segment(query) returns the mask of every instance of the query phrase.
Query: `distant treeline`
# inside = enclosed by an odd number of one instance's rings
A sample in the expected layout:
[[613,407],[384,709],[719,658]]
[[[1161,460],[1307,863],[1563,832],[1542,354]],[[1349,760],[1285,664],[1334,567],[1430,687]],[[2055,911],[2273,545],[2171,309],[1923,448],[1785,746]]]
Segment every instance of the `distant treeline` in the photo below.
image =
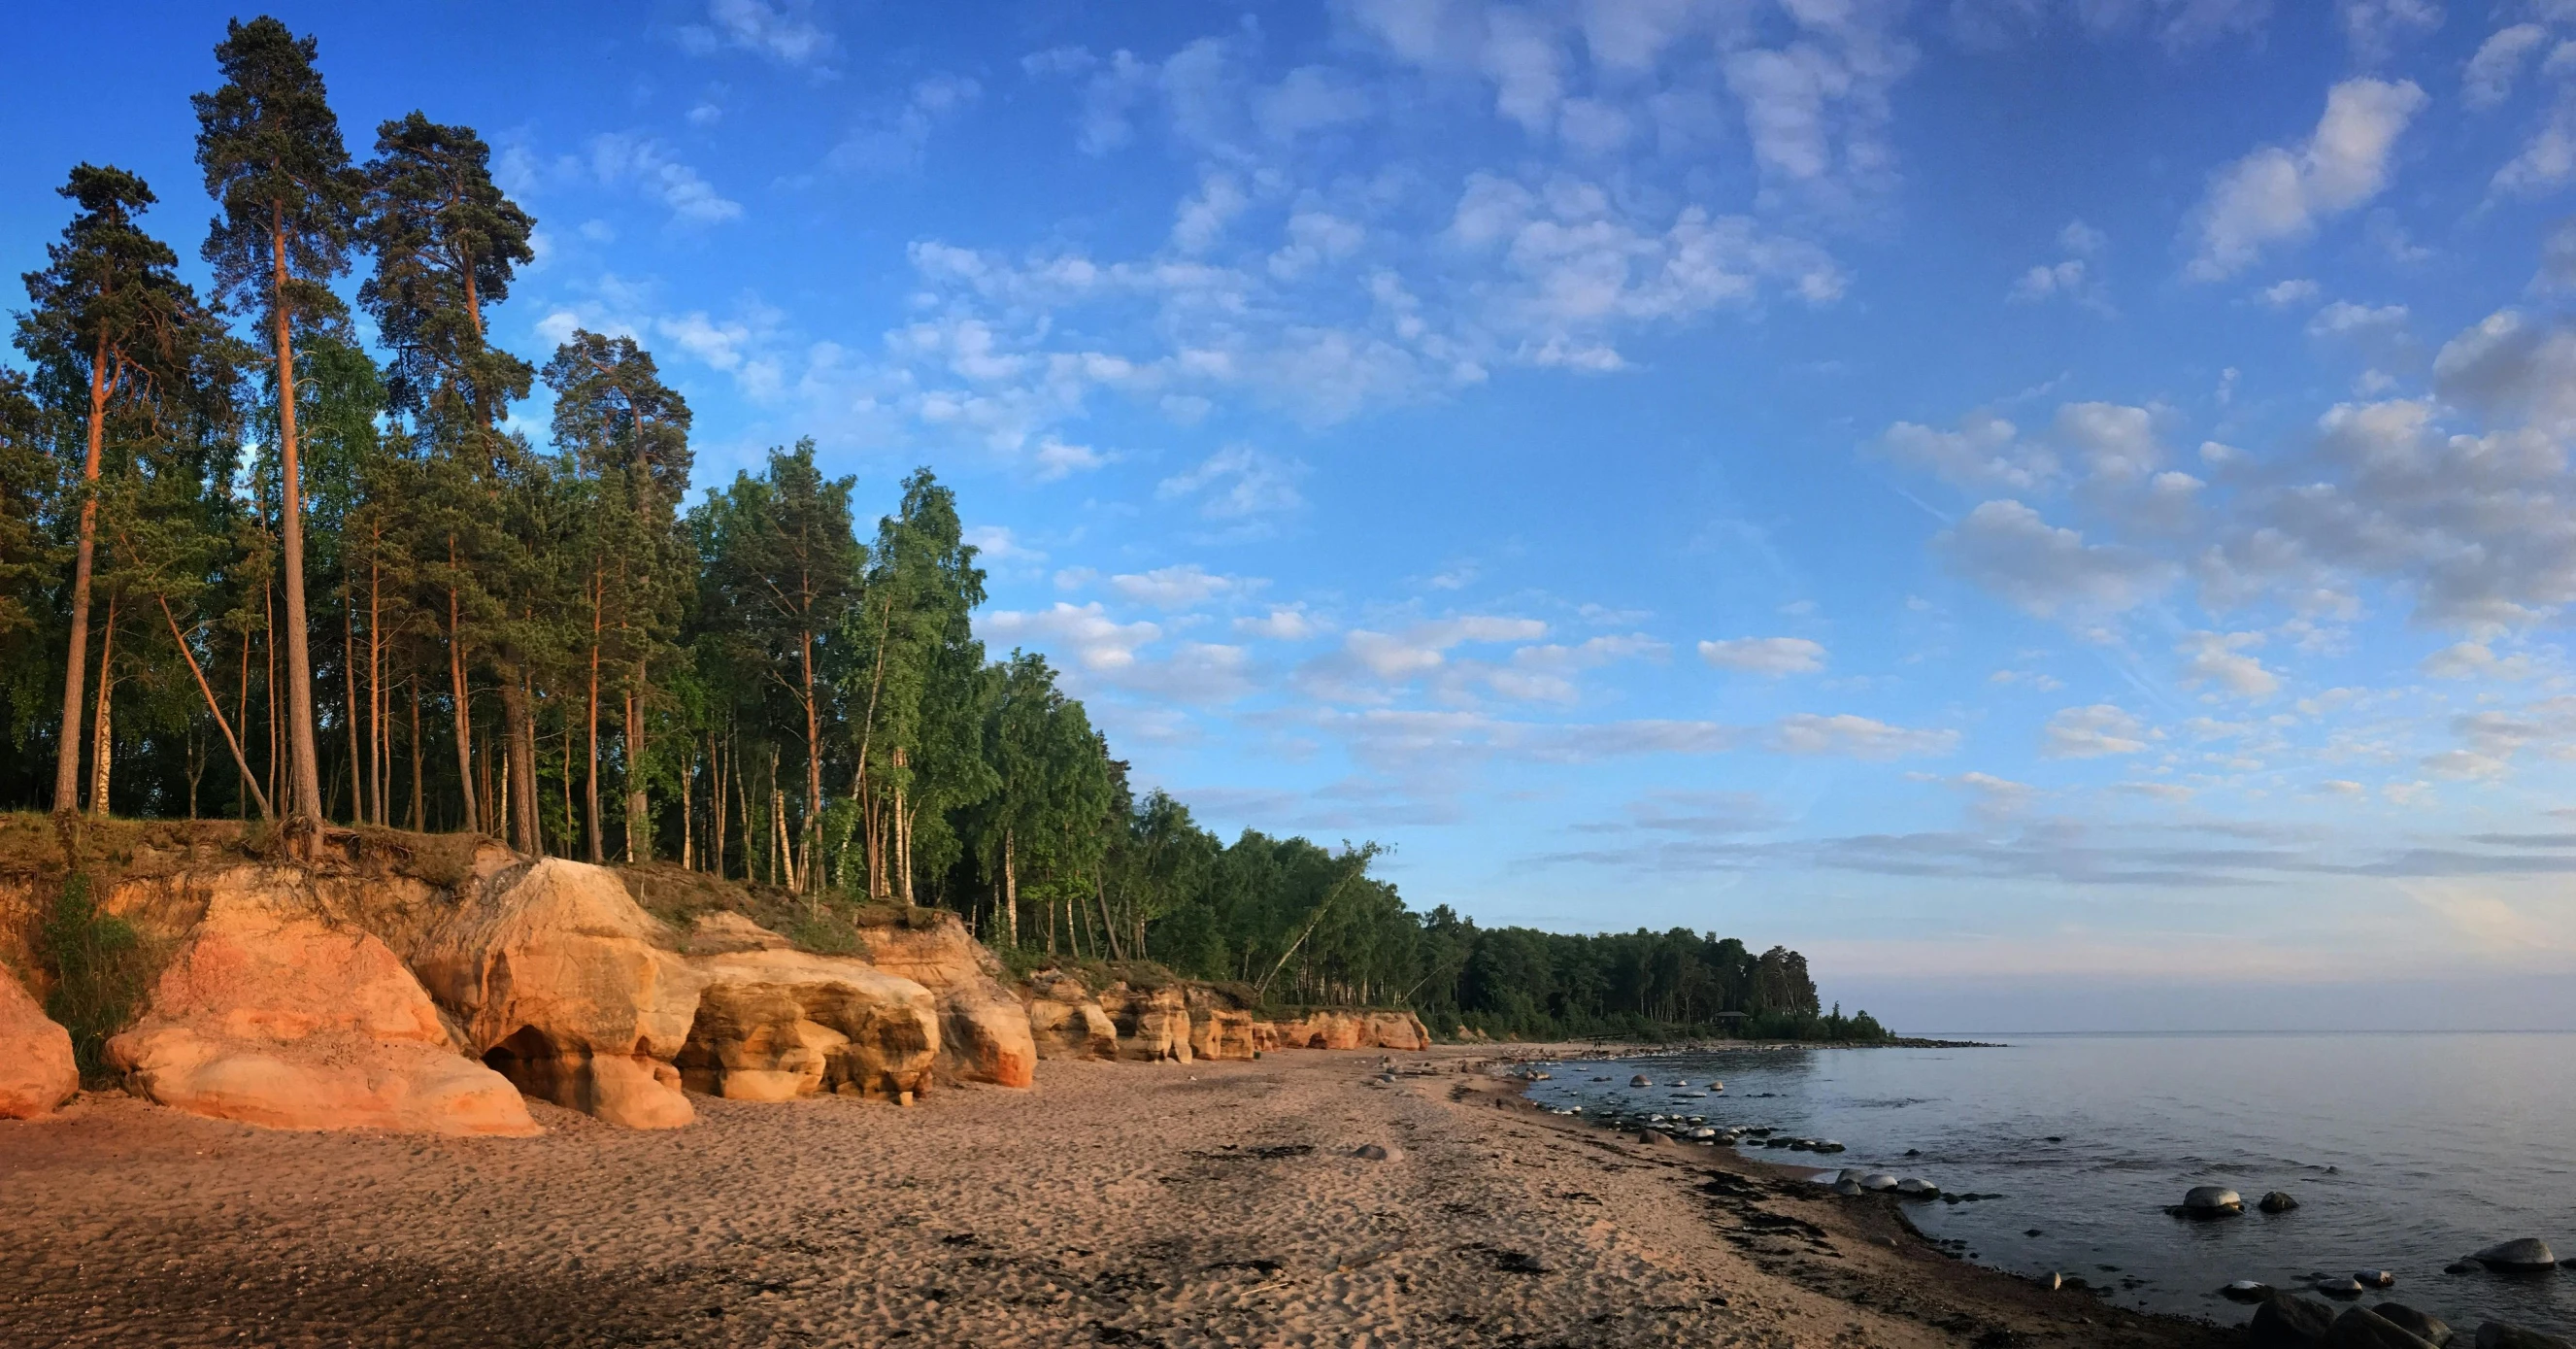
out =
[[[691,409],[632,336],[574,331],[538,366],[489,342],[485,320],[532,255],[533,219],[494,183],[480,136],[417,112],[379,124],[370,159],[353,159],[325,91],[314,42],[263,18],[233,24],[215,52],[221,83],[193,99],[204,188],[218,210],[203,246],[214,294],[200,297],[144,220],[157,196],[132,173],[83,163],[67,175],[70,218],[15,317],[23,369],[0,374],[0,807],[137,816],[236,815],[309,854],[340,824],[491,833],[526,853],[679,865],[788,891],[816,915],[858,902],[945,905],[1006,951],[1161,962],[1185,974],[1243,982],[1264,1000],[1413,1005],[1438,1026],[1498,1034],[1813,1032],[1824,1023],[1801,959],[1688,934],[1564,937],[1415,913],[1368,868],[1378,849],[1249,833],[1223,844],[1166,794],[1131,792],[1126,768],[1038,654],[989,659],[971,624],[986,582],[951,491],[922,469],[864,537],[851,478],[826,475],[806,441],[709,490],[692,484]],[[509,415],[542,381],[553,397],[543,444]]]

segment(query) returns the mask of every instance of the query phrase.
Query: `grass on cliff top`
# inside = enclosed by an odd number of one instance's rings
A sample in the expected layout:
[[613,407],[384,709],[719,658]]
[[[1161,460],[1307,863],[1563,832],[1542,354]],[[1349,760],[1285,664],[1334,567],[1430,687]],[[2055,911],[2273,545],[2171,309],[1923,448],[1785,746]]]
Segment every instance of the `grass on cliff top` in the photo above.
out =
[[825,955],[851,955],[864,951],[863,929],[898,927],[919,931],[935,928],[948,911],[935,908],[869,903],[833,893],[809,897],[780,887],[723,878],[665,863],[613,867],[639,905],[684,935],[701,914],[729,910],[788,938],[797,948]]

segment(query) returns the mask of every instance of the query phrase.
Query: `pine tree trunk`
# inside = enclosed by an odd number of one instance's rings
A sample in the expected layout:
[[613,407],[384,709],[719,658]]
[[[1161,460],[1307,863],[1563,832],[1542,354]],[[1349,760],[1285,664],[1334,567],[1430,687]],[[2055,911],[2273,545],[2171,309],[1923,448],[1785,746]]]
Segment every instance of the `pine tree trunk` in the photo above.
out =
[[528,688],[524,674],[505,673],[500,689],[504,709],[507,750],[503,796],[504,808],[514,836],[513,845],[521,852],[538,858],[547,855],[542,834],[540,800],[536,784],[535,735]]
[[1015,948],[1019,943],[1017,920],[1017,895],[1015,861],[1015,831],[1005,827],[1003,858],[1004,917],[1007,944]]
[[[452,587],[448,590],[450,623],[449,660],[455,750],[458,760],[462,808],[461,829],[468,833],[482,832],[483,822],[478,806],[472,738],[471,711],[461,624],[461,602],[458,592]],[[451,566],[456,562],[453,538],[449,540]]]
[[604,587],[596,574],[593,581],[594,619],[589,661],[586,713],[587,759],[585,794],[587,821],[587,856],[592,865],[604,863],[604,840],[599,793],[599,751],[598,742],[600,665],[603,616]]
[[83,474],[85,494],[81,508],[70,607],[64,697],[57,746],[58,754],[54,801],[55,814],[69,816],[79,809],[81,731],[88,624],[95,555],[96,511],[95,489],[101,475],[107,395],[107,340],[103,329],[96,343],[91,375],[90,403]]
[[304,551],[294,353],[291,337],[291,316],[284,299],[287,276],[283,205],[273,207],[273,277],[272,310],[278,391],[288,668],[291,778],[294,784],[293,806],[287,811],[298,854],[311,858],[323,819],[320,787],[304,573]]
[[807,788],[799,870],[802,877],[810,884],[814,879],[814,853],[819,840],[822,796],[822,771],[820,757],[820,725],[813,654],[814,635],[810,630],[800,633],[800,651],[807,744]]
[[[234,722],[245,740],[248,732],[247,713],[248,678],[250,668],[251,639],[246,631],[243,636],[242,656]],[[256,791],[262,791],[247,765],[246,757],[237,749],[235,757],[242,780],[242,788],[237,794],[237,815],[246,822],[248,816],[247,798]],[[263,793],[263,819],[271,818],[273,813],[266,804],[267,800]]]
[[280,718],[277,691],[277,653],[274,584],[264,587],[265,614],[262,638],[264,664],[263,685],[264,722],[268,743],[268,761],[266,767],[266,791],[272,801],[278,803],[281,816],[292,806],[281,798],[278,774],[283,738],[283,724]]
[[114,682],[112,652],[118,605],[117,597],[112,594],[103,631],[94,721],[90,806],[93,816],[107,818],[113,742],[111,725],[112,693]]
[[626,762],[628,791],[626,807],[626,848],[629,865],[650,861],[653,850],[652,830],[644,767],[646,750],[643,684],[646,664],[639,657],[635,672],[636,684],[626,697]]
[[427,824],[425,813],[424,761],[420,722],[421,694],[416,666],[411,679],[409,751],[411,760],[411,830],[425,833]]
[[390,730],[386,724],[388,702],[382,679],[383,669],[381,631],[381,569],[374,552],[381,543],[381,530],[371,531],[370,566],[370,627],[368,657],[369,719],[369,774],[374,797],[374,822],[379,828],[388,827],[391,813],[388,797],[391,789]]
[[354,597],[344,575],[343,586],[344,645],[343,653],[344,702],[352,795],[351,824],[363,824],[367,821],[366,790],[370,784],[364,772],[364,758],[361,754],[357,664],[354,631]]

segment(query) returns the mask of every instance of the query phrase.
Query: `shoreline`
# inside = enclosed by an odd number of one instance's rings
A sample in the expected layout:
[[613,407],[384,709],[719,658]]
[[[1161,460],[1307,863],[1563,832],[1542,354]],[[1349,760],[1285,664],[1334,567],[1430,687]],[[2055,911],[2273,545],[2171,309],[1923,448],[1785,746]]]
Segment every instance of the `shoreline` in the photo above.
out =
[[1939,1346],[2218,1346],[2238,1334],[2206,1323],[2134,1313],[1951,1258],[1920,1237],[1893,1204],[1838,1199],[1790,1168],[1712,1150],[1635,1143],[1537,1107],[1491,1049],[1444,1046],[1417,1053],[1289,1051],[1253,1061],[1173,1065],[1048,1061],[1034,1090],[943,1089],[910,1108],[827,1097],[764,1105],[701,1098],[699,1125],[639,1133],[539,1105],[547,1136],[523,1140],[277,1133],[90,1094],[59,1119],[0,1126],[0,1236],[26,1255],[7,1315],[23,1343],[312,1343],[394,1338],[425,1344],[1458,1344],[1528,1343]]

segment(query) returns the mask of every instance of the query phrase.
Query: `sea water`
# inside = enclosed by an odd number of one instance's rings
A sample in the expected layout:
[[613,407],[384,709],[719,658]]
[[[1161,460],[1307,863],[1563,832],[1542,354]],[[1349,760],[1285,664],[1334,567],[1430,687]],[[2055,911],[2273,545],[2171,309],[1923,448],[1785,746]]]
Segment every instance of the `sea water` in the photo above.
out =
[[[2240,1278],[2298,1291],[2322,1276],[2388,1269],[2398,1284],[2363,1301],[2398,1300],[2469,1330],[2490,1317],[2565,1336],[2576,1329],[2576,1267],[2533,1278],[2443,1271],[2469,1252],[2515,1236],[2541,1236],[2562,1259],[2576,1255],[2576,1033],[2002,1036],[1996,1048],[1747,1049],[1554,1064],[1529,1095],[1554,1107],[1704,1117],[1710,1125],[1758,1127],[1843,1143],[1848,1151],[1827,1157],[1743,1143],[1745,1156],[1834,1175],[1845,1166],[1926,1179],[1949,1191],[2001,1195],[1973,1203],[1908,1202],[1904,1210],[1926,1237],[1957,1240],[1970,1259],[2021,1273],[2077,1275],[2121,1305],[2240,1323],[2248,1314],[2216,1291]],[[2235,1188],[2248,1204],[2243,1217],[2197,1222],[2168,1214],[2192,1185]],[[2279,1216],[2254,1211],[2261,1194],[2289,1192],[2300,1207]],[[1697,1096],[1713,1078],[1723,1093]],[[1640,1072],[1657,1085],[1631,1088]]]

